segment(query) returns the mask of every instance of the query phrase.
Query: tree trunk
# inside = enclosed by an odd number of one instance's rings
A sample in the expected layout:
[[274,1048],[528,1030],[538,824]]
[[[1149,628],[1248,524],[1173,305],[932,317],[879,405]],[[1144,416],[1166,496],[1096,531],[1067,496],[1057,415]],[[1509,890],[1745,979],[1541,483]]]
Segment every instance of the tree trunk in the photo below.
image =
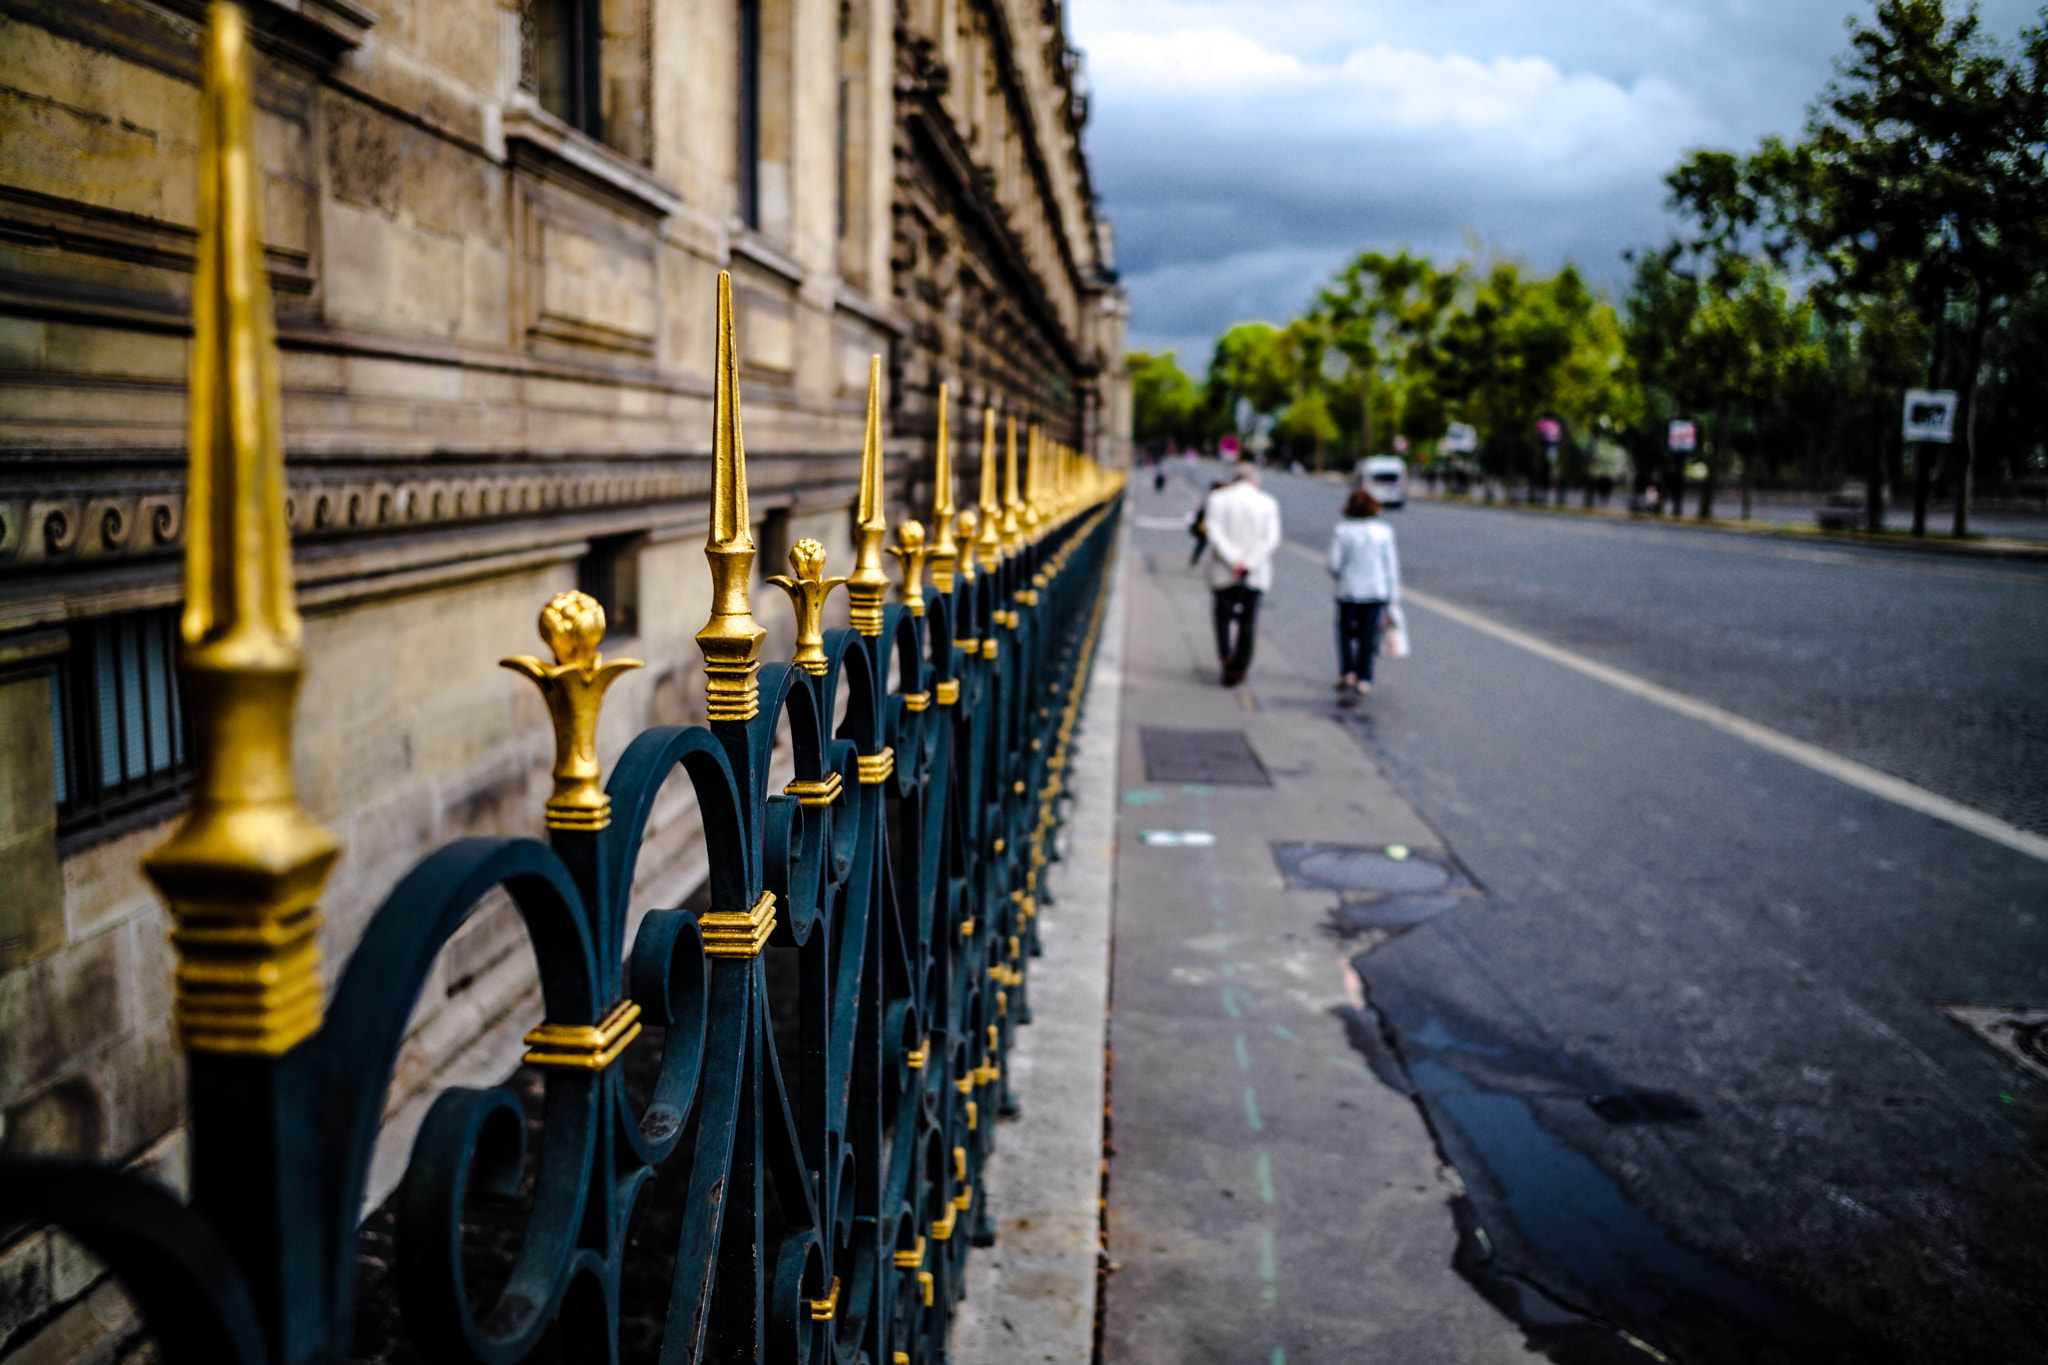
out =
[[1698,516],[1702,521],[1712,519],[1714,502],[1723,455],[1728,421],[1728,405],[1724,401],[1717,410],[1710,454],[1707,462],[1707,470],[1700,497]]
[[1971,498],[1975,449],[1974,428],[1976,401],[1984,340],[1990,321],[1991,310],[1986,288],[1980,280],[1977,286],[1977,296],[1970,343],[1968,366],[1960,399],[1957,423],[1961,430],[1961,460],[1953,478],[1954,505],[1952,533],[1956,539],[1964,538],[1968,531],[1968,511]]
[[[1917,538],[1925,536],[1930,482],[1927,442],[1914,442],[1915,468],[1914,508],[1911,534]],[[1946,295],[1944,291],[1935,315],[1933,355],[1929,373],[1928,389],[1938,389],[1942,366],[1945,331],[1941,321],[1946,312]]]
[[1760,427],[1760,420],[1756,407],[1751,405],[1751,433],[1749,446],[1743,452],[1741,464],[1741,520],[1746,523],[1752,519],[1753,467]]

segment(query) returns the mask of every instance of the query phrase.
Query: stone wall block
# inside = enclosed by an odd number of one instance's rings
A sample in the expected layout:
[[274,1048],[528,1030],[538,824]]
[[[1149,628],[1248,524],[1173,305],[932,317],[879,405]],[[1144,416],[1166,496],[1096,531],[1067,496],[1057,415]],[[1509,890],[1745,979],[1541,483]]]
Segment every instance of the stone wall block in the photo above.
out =
[[[392,225],[384,215],[328,197],[322,202],[323,306],[326,317],[335,322],[380,323],[386,318],[392,272],[390,242]],[[344,363],[341,384],[346,389],[350,377]]]
[[10,1099],[76,1068],[90,1053],[110,1044],[130,1027],[131,996],[123,949],[127,937],[118,930],[104,931],[0,979],[0,1100]]
[[139,1030],[93,1060],[86,1072],[98,1087],[105,1106],[101,1156],[124,1162],[160,1140],[182,1121],[186,1072],[184,1052],[171,1039],[166,1018],[158,1020],[155,1027]]
[[65,856],[62,862],[67,938],[78,941],[134,916],[154,913],[160,906],[159,897],[140,871],[141,858],[170,836],[177,817],[168,815],[164,820],[132,830]]
[[53,733],[51,718],[51,677],[47,661],[32,671],[0,676],[0,741],[4,741],[5,763],[0,765],[0,971],[13,969],[56,952],[65,939],[62,877],[57,853]]
[[12,1337],[28,1324],[47,1313],[53,1304],[50,1234],[37,1231],[0,1251],[0,1349],[4,1349]]

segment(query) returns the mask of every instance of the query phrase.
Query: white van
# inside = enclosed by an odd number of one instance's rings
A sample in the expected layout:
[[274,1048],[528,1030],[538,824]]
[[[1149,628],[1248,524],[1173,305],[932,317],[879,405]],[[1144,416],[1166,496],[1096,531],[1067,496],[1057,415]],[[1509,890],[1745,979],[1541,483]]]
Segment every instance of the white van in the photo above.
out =
[[1370,491],[1385,509],[1401,509],[1405,504],[1406,482],[1406,464],[1400,457],[1380,455],[1368,457],[1360,462],[1356,470],[1359,483]]

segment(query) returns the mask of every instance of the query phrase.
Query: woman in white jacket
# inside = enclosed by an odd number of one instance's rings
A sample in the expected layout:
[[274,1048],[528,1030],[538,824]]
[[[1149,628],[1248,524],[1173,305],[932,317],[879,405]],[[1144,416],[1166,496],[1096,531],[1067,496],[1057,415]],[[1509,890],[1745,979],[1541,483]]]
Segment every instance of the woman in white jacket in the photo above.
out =
[[1352,490],[1329,547],[1329,568],[1336,582],[1337,632],[1340,677],[1336,687],[1343,693],[1369,693],[1380,633],[1388,608],[1400,599],[1400,576],[1394,533],[1380,516],[1380,504],[1368,489],[1361,487]]

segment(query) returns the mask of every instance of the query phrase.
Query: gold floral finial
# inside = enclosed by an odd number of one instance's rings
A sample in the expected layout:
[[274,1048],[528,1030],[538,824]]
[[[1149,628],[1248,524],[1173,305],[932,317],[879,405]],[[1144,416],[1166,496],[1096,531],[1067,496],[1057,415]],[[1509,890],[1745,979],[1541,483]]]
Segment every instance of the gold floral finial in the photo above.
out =
[[707,716],[711,722],[746,722],[758,714],[759,653],[766,633],[752,615],[749,584],[756,553],[750,520],[729,271],[720,271],[717,289],[718,314],[714,382],[713,479],[710,502],[711,522],[705,551],[713,582],[711,617],[695,637],[705,657]]
[[917,520],[906,520],[897,529],[897,545],[889,548],[889,553],[897,559],[902,576],[900,598],[912,616],[921,617],[924,613],[923,574],[925,562],[932,552],[926,548],[924,527]]
[[984,415],[984,428],[981,454],[978,517],[979,529],[975,547],[982,571],[992,574],[1002,561],[1004,546],[1000,532],[1002,512],[997,493],[998,470],[996,437],[997,419],[993,408],[987,408]]
[[887,527],[882,508],[883,454],[880,435],[881,355],[873,355],[871,361],[857,515],[855,566],[846,583],[850,601],[850,622],[862,635],[873,637],[881,635],[884,602],[889,583],[880,561]]
[[283,1054],[320,1028],[324,1010],[317,903],[340,847],[297,802],[293,769],[293,714],[303,671],[302,628],[295,601],[287,525],[278,372],[260,223],[262,187],[253,108],[253,53],[245,16],[237,4],[214,3],[203,43],[197,243],[190,356],[188,533],[179,671],[192,724],[196,783],[191,810],[173,836],[144,860],[144,870],[169,902],[177,960],[173,1021],[181,1042],[194,1051],[270,1056]]
[[827,671],[828,661],[823,649],[822,626],[825,603],[832,589],[847,583],[846,577],[823,578],[822,574],[827,555],[825,548],[818,540],[806,538],[797,542],[790,550],[789,560],[795,576],[776,575],[768,578],[768,582],[782,588],[789,597],[797,619],[796,649],[791,661],[815,676],[821,676]]
[[975,508],[970,507],[960,510],[956,517],[961,550],[958,560],[958,577],[963,584],[972,584],[977,576],[975,548],[979,517]]
[[1019,480],[1016,418],[1013,414],[1007,420],[1006,454],[1004,468],[1004,485],[999,528],[1003,550],[1006,556],[1015,554],[1021,542],[1022,526],[1019,515],[1022,502],[1019,491]]
[[938,416],[935,453],[930,561],[934,588],[943,594],[953,591],[959,548],[954,535],[954,479],[950,447],[948,386],[941,382],[938,393]]
[[538,630],[554,657],[552,665],[530,655],[501,659],[500,664],[529,678],[540,689],[555,730],[554,790],[546,806],[546,822],[550,830],[602,831],[610,822],[610,802],[600,786],[601,769],[596,754],[596,732],[604,694],[621,674],[644,665],[628,658],[605,663],[598,649],[605,632],[605,611],[595,599],[575,590],[553,596],[540,612]]

